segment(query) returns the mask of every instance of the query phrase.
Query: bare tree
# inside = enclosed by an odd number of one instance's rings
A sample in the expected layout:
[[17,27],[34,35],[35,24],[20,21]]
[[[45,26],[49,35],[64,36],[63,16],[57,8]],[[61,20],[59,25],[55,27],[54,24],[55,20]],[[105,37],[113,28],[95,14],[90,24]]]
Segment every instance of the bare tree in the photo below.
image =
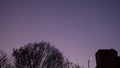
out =
[[7,56],[7,55],[4,51],[0,50],[0,68],[4,68],[7,63],[7,59],[8,61]]
[[77,64],[75,64],[67,59],[65,59],[64,63],[64,67],[62,68],[79,68],[81,67]]
[[20,49],[13,49],[13,53],[12,55],[14,56],[15,60],[15,66],[18,68],[80,68],[80,66],[76,64],[74,64],[67,59],[65,60],[63,55],[58,48],[57,48],[53,46],[48,42],[42,42],[38,43],[31,44],[33,43],[31,43],[19,48]]
[[1,49],[0,51],[0,68],[15,68],[15,66],[14,66],[10,63],[8,57],[7,59],[7,55],[6,52],[2,51]]
[[58,49],[53,46],[51,46],[51,44],[47,42],[39,42],[41,43],[37,43],[31,44],[32,43],[25,45],[25,46],[18,49],[13,49],[13,55],[15,58],[15,64],[17,68],[64,68],[62,67],[63,65],[64,58],[62,54],[59,50],[60,49]]
[[42,68],[63,68],[63,66],[64,58],[62,54],[57,48],[53,47],[51,47],[49,51],[48,49],[49,52],[46,56],[46,57],[42,66]]
[[15,68],[15,66],[10,63],[9,63],[5,65],[4,68]]

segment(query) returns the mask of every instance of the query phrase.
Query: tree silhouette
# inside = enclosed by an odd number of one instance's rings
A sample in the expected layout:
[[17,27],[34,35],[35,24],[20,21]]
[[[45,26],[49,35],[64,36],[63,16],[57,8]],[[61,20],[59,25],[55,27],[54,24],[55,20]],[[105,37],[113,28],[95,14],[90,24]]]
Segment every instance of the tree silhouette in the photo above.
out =
[[42,68],[45,68],[43,67],[48,68],[63,68],[63,66],[64,58],[62,54],[57,48],[51,47],[50,51],[49,52],[44,61]]
[[33,43],[33,44],[31,43],[17,49],[14,48],[13,50],[13,54],[12,55],[14,56],[15,60],[15,64],[16,68],[80,68],[80,66],[76,64],[74,64],[67,59],[65,60],[64,56],[63,55],[58,48],[57,48],[53,46],[48,42],[45,42],[44,41],[37,43]]
[[9,63],[5,65],[4,68],[15,68],[15,66],[10,63]]
[[64,61],[64,67],[62,68],[79,68],[81,67],[77,64],[75,64],[67,59]]
[[15,58],[15,66],[18,68],[63,68],[63,66],[64,58],[62,54],[59,50],[60,49],[58,49],[53,46],[51,46],[51,44],[47,42],[39,42],[41,43],[37,43],[31,44],[31,43],[24,46],[25,47],[20,47],[19,49],[15,49],[14,47],[13,52],[13,54],[12,54]]
[[0,68],[5,68],[6,65],[8,60],[7,57],[7,55],[4,51],[0,50]]

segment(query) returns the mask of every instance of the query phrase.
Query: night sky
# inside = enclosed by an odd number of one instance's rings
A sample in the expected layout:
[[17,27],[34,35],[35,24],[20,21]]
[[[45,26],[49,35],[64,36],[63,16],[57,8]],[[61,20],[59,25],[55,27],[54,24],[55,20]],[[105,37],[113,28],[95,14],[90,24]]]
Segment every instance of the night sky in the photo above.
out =
[[28,43],[32,43],[42,41],[47,41],[59,48],[62,53],[68,58],[75,63],[78,63],[81,67],[82,65],[86,68],[87,68],[87,62],[90,56],[94,57],[92,58],[94,59],[90,61],[90,64],[91,68],[95,68],[96,64],[95,63],[95,54],[98,49],[109,49],[113,48],[117,50],[120,56],[120,0],[0,0],[0,48],[9,54],[12,54],[12,49],[14,48],[18,48]]

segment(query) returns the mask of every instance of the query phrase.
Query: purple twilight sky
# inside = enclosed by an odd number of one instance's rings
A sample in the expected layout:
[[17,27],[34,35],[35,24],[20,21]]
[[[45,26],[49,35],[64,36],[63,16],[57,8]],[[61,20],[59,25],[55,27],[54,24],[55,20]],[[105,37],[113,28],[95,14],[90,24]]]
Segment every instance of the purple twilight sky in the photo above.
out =
[[92,68],[95,68],[96,64],[95,63],[95,59],[94,55],[97,50],[100,49],[106,49],[113,48],[117,50],[120,56],[120,0],[0,0],[0,49],[4,50],[5,51],[9,54],[13,53],[12,52],[12,48],[18,48],[28,43],[32,43],[37,42],[44,40],[49,42],[53,44],[62,51],[65,56],[75,63],[77,63],[81,66],[82,65],[86,68],[87,68],[87,62],[89,57],[92,56],[94,60],[91,60],[90,64]]

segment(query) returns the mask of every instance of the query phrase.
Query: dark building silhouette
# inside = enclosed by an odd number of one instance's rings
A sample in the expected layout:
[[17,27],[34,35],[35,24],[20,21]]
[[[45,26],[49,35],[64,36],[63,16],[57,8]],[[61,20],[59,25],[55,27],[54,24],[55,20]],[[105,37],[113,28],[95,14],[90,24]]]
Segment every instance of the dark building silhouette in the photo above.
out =
[[96,64],[97,64],[96,68],[120,68],[120,57],[118,57],[118,54],[116,50],[112,49],[101,49],[97,51],[95,57],[96,55]]
[[118,68],[120,68],[120,55],[118,58]]

